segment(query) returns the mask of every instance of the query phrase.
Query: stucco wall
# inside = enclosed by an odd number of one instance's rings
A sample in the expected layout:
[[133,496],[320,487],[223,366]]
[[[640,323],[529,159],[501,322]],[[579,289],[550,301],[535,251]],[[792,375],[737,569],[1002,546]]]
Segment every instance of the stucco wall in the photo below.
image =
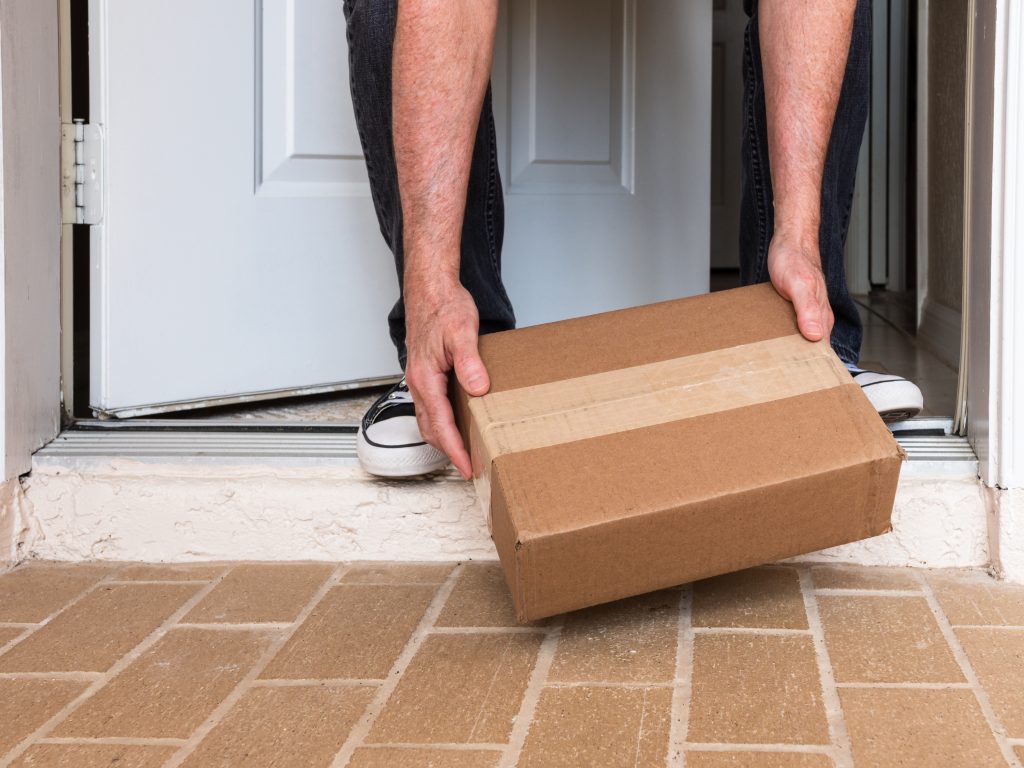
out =
[[[416,481],[371,481],[359,468],[310,465],[284,466],[282,462],[227,465],[201,461],[172,463],[84,458],[38,461],[26,481],[21,524],[22,547],[27,556],[56,560],[144,560],[174,562],[244,559],[265,560],[431,560],[492,559],[496,556],[472,487],[453,473]],[[907,465],[898,490],[891,533],[803,558],[877,565],[941,567],[980,567],[989,564],[987,493],[971,474],[955,477],[921,475]]]
[[964,0],[932,0],[929,4],[928,55],[928,170],[929,177],[928,204],[928,294],[930,299],[957,311],[962,309],[962,269],[965,82],[968,6]]

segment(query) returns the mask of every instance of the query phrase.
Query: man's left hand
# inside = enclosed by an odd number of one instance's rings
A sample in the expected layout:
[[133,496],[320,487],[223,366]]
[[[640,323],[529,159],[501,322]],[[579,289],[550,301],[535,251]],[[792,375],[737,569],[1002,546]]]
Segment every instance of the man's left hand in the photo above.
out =
[[799,330],[804,337],[811,341],[817,341],[830,336],[834,321],[834,317],[830,306],[816,238],[802,240],[777,232],[770,243],[768,258],[768,268],[772,284],[780,295],[792,303],[796,311]]

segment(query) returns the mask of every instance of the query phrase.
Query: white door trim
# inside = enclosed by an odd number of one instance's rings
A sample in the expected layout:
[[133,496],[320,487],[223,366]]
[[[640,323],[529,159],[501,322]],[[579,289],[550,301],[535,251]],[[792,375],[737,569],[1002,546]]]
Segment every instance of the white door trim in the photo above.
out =
[[3,158],[0,179],[0,293],[0,334],[4,348],[0,363],[0,483],[30,471],[32,452],[57,435],[60,424],[60,344],[59,307],[60,169],[59,165],[60,129],[58,107],[58,3],[18,0],[0,4],[0,47],[2,51],[0,130]]
[[[985,23],[976,24],[976,62],[986,55],[995,55],[991,114],[985,99],[977,98],[974,119],[975,153],[988,149],[984,144],[991,141],[991,195],[990,227],[983,227],[984,218],[976,216],[974,234],[983,229],[990,238],[989,249],[975,236],[970,253],[972,283],[970,384],[968,430],[979,456],[981,476],[988,484],[1003,488],[1024,487],[1024,328],[1024,313],[1019,308],[1024,301],[1024,270],[1017,263],[1024,255],[1024,136],[1024,8],[1015,0],[995,0],[995,35],[984,35]],[[976,185],[975,210],[987,202]],[[984,67],[974,68],[983,80]]]
[[[997,6],[996,63],[996,140],[1001,139],[1001,152],[993,151],[993,215],[1000,215],[1000,219],[993,219],[992,298],[993,321],[992,326],[994,412],[990,415],[991,452],[995,461],[992,482],[1004,487],[1024,487],[1024,397],[1021,392],[1024,376],[1024,316],[1020,309],[1024,299],[1024,273],[1018,261],[1024,256],[1024,147],[1024,8],[1014,0],[1000,0]],[[1000,170],[1005,174],[1000,185]]]

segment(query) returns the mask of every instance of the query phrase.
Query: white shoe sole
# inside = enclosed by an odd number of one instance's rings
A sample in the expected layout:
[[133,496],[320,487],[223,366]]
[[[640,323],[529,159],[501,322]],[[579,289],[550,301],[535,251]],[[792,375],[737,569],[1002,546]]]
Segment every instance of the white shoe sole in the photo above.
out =
[[357,453],[361,466],[367,472],[378,477],[399,478],[415,477],[444,469],[450,463],[444,454],[428,444],[397,448],[386,448],[368,443],[360,429],[357,438]]
[[889,422],[907,419],[917,415],[923,409],[923,400],[921,391],[915,384],[906,380],[898,380],[870,385],[862,389],[883,420]]

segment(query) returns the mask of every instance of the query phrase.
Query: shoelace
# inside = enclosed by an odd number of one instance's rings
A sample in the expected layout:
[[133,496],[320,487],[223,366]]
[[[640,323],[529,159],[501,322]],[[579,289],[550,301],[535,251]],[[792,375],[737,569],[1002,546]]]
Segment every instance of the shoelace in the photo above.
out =
[[388,401],[395,404],[406,403],[413,404],[413,399],[404,378],[403,378],[396,389],[388,394]]

